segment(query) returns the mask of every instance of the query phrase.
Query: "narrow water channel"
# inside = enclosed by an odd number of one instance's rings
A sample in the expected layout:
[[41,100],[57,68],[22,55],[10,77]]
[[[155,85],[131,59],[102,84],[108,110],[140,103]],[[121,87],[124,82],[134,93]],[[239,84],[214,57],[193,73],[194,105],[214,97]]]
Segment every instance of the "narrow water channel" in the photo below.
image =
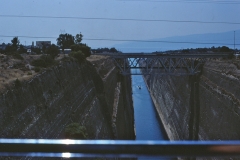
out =
[[[168,140],[166,133],[160,120],[158,117],[157,112],[155,108],[149,93],[142,76],[140,75],[132,75],[132,86],[133,96],[134,114],[135,122],[136,140]],[[138,160],[146,160],[144,159],[151,160],[168,160],[168,158],[157,158],[149,157],[147,158],[138,158]]]
[[134,75],[133,74],[132,79],[133,100],[134,110],[135,126],[136,134],[136,140],[167,140],[167,137],[164,129],[162,124],[159,119],[155,108],[149,93],[142,76],[140,75]]

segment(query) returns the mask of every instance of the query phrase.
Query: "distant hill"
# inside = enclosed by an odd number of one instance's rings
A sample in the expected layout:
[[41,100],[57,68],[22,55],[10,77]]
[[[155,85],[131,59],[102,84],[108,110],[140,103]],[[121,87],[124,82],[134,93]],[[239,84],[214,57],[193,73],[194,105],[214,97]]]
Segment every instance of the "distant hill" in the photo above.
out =
[[[221,46],[226,46],[233,49],[234,47],[234,31],[227,31],[229,32],[215,33],[197,34],[182,36],[177,36],[164,38],[154,39],[144,40],[141,42],[138,41],[134,42],[128,42],[120,44],[114,45],[115,48],[123,52],[152,52],[159,51],[174,50],[192,48],[202,48],[206,47],[208,48],[214,46],[216,47]],[[240,30],[235,30],[235,48],[240,48]],[[153,41],[157,41],[158,42],[153,42]]]

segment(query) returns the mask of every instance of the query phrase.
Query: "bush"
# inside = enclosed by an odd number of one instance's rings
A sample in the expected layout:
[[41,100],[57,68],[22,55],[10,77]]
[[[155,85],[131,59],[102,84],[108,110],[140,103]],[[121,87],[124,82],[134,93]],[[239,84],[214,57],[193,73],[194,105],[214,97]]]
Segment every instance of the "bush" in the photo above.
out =
[[80,51],[75,51],[77,52],[72,52],[68,55],[71,57],[76,58],[79,62],[83,62],[86,58],[84,54]]
[[51,56],[47,55],[42,55],[39,59],[32,61],[32,63],[31,64],[36,67],[41,67],[45,68],[53,65],[56,63],[55,61]]
[[23,45],[20,45],[18,51],[19,54],[26,53],[27,52],[27,48],[26,50]]
[[87,137],[86,129],[83,125],[82,127],[79,123],[72,123],[68,125],[65,129],[65,134],[66,138],[77,139],[86,139]]
[[57,46],[53,44],[46,49],[46,53],[50,55],[50,57],[51,55],[53,59],[54,58],[59,54],[59,50]]
[[89,47],[85,44],[76,44],[71,46],[71,51],[76,52],[80,51],[86,56],[84,57],[89,57],[91,54],[91,48]]
[[220,52],[231,52],[232,51],[229,47],[223,46],[220,48]]
[[14,82],[15,89],[16,88],[20,88],[22,86],[21,81],[18,80],[20,79],[16,79]]
[[41,54],[41,49],[40,48],[36,48],[32,47],[31,50],[31,52],[38,54]]

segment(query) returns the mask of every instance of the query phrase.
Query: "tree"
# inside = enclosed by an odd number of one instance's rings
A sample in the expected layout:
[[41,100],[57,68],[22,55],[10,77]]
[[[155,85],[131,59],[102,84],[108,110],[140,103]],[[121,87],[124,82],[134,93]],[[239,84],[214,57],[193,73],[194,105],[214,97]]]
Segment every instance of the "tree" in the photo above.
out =
[[41,54],[41,49],[39,48],[31,47],[31,51],[37,54]]
[[48,54],[53,58],[54,58],[59,54],[59,50],[57,46],[53,44],[46,49],[46,53]]
[[108,49],[110,48],[104,48],[92,49],[93,52],[96,53],[111,52],[112,53],[117,53],[121,52],[119,51],[115,48],[114,47],[112,48]]
[[80,33],[81,34],[77,34],[75,37],[75,44],[81,44],[82,39],[83,35]]
[[229,47],[225,46],[223,46],[220,48],[220,52],[231,52],[232,51]]
[[11,44],[7,44],[5,48],[5,52],[8,53],[10,53],[12,50]]
[[17,51],[18,47],[20,43],[20,42],[18,38],[19,37],[15,37],[11,40],[12,43],[11,48],[12,46],[12,51]]
[[64,51],[64,49],[69,48],[70,48],[70,46],[75,44],[74,39],[74,38],[71,34],[67,34],[67,33],[65,34],[60,34],[58,38],[57,39],[57,44],[62,50],[63,53]]
[[91,54],[91,48],[89,47],[85,44],[76,44],[71,46],[71,50],[72,52],[76,52],[80,51],[86,56],[84,57],[89,57]]
[[71,48],[72,53],[73,52],[76,52],[81,51],[84,55],[85,57],[89,57],[91,54],[91,48],[89,47],[85,44],[81,43],[83,35],[80,33],[81,34],[76,34],[76,35],[74,38],[71,34],[67,34],[68,33],[64,34],[60,34],[58,38],[57,39],[57,44],[62,50],[64,53],[64,49],[67,48]]
[[110,49],[110,52],[114,53],[118,52],[116,48],[114,48],[114,47]]
[[20,45],[18,51],[19,54],[26,53],[27,52],[27,48],[26,50],[23,45]]

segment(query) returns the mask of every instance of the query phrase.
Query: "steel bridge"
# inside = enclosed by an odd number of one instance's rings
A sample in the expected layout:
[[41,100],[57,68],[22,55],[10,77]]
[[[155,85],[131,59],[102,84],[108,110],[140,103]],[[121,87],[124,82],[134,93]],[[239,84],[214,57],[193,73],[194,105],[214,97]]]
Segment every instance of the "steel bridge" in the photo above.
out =
[[[201,67],[206,61],[210,59],[225,58],[229,58],[229,53],[190,53],[186,54],[178,53],[166,53],[168,54],[160,53],[152,53],[148,54],[144,53],[106,53],[102,54],[96,54],[99,55],[109,56],[110,60],[114,61],[115,65],[119,68],[120,73],[123,75],[147,75],[151,74],[166,75],[195,75],[201,71]],[[137,69],[141,69],[141,71],[137,71]]]

